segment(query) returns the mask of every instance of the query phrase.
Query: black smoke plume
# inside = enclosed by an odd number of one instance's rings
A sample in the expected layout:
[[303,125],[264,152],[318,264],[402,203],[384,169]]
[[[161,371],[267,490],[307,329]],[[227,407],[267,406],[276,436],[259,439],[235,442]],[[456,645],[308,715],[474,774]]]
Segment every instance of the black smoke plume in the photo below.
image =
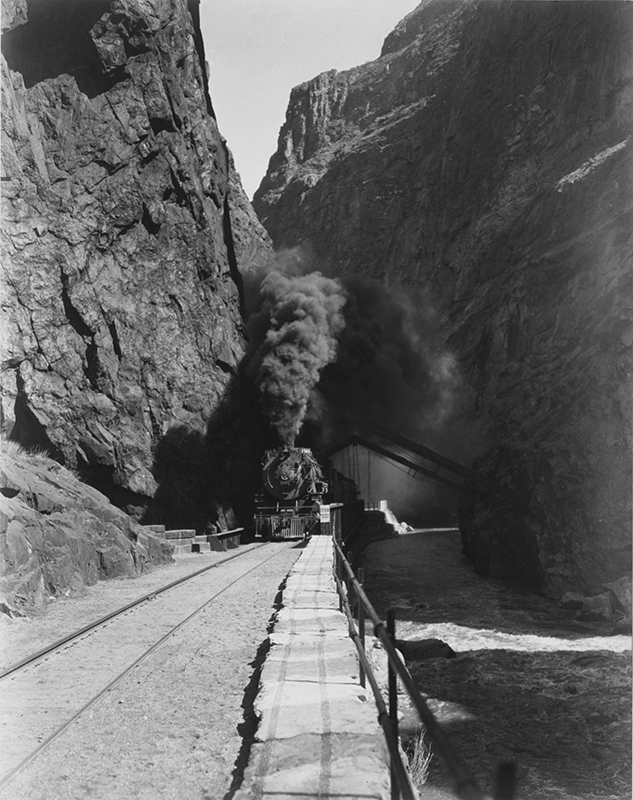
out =
[[[363,425],[387,429],[467,465],[477,447],[476,432],[460,418],[463,390],[457,361],[447,347],[440,331],[440,321],[429,296],[416,286],[403,290],[357,274],[340,279],[349,298],[344,310],[345,326],[341,334],[336,361],[324,368],[317,388],[322,414],[313,424],[308,417],[301,440],[318,451],[326,450],[355,432],[363,434]],[[387,500],[400,518],[425,524],[452,520],[459,495],[431,479],[409,475],[406,469],[378,455],[356,454],[360,462],[354,475],[354,455],[346,450],[335,462],[343,472],[356,480],[367,501]],[[352,464],[344,464],[349,456]]]
[[341,279],[349,301],[344,308],[345,325],[340,338],[337,359],[323,370],[318,389],[328,413],[323,424],[314,432],[321,440],[321,446],[328,446],[352,432],[356,421],[369,425],[381,426],[414,440],[422,441],[431,447],[446,443],[451,437],[447,427],[457,405],[459,380],[456,362],[444,346],[438,331],[438,320],[432,305],[422,291],[397,289],[363,276],[353,275]]
[[[245,275],[245,295],[251,344],[249,373],[265,393],[261,402],[284,444],[296,441],[321,453],[356,431],[362,433],[359,424],[386,428],[467,465],[477,449],[477,433],[459,419],[463,389],[457,364],[440,333],[440,321],[431,298],[423,289],[394,287],[360,274],[334,278],[322,275],[310,253],[297,248],[277,253],[275,268]],[[452,507],[455,498],[437,483],[401,474],[403,468],[373,455],[370,480],[369,461],[363,475],[350,474],[360,485],[366,500],[389,498],[398,512],[420,518],[432,508]],[[314,348],[327,357],[313,357],[314,331],[321,328],[308,310],[314,304],[317,320],[331,320],[324,326],[326,346]]]
[[284,446],[293,446],[305,419],[311,395],[319,381],[321,370],[336,358],[337,340],[344,326],[343,308],[347,299],[340,283],[317,272],[300,275],[296,260],[287,256],[278,259],[277,268],[267,272],[259,284],[257,293],[259,310],[249,321],[249,329],[256,348],[251,360],[249,370],[260,392],[263,410]]

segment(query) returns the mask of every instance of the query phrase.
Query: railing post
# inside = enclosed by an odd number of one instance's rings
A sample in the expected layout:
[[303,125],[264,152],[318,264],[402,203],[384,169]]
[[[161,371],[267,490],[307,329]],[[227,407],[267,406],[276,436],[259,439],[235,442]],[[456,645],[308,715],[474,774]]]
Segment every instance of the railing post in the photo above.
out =
[[516,764],[506,762],[499,765],[495,779],[495,783],[492,794],[493,800],[514,800],[516,793]]
[[[353,570],[352,561],[353,555],[351,550],[346,550],[348,551],[344,554],[348,562],[352,568]],[[349,582],[349,577],[346,576],[346,584],[350,583]]]
[[[346,570],[343,570],[343,581],[345,585],[348,598],[351,604],[352,599],[351,596],[351,592],[352,584]],[[345,557],[350,565],[351,566],[352,552],[348,550],[345,553]]]
[[[388,683],[389,705],[389,715],[395,740],[398,741],[397,681],[397,675],[391,663],[388,659]],[[387,632],[392,643],[395,647],[395,613],[393,609],[387,610]],[[399,794],[397,783],[395,777],[394,767],[392,763],[391,768],[391,796],[392,800],[398,800]]]
[[[335,576],[339,583],[338,585],[340,586],[342,567],[340,556],[337,546],[334,549],[335,554],[334,571]],[[343,599],[339,588],[338,594],[339,600],[339,611],[342,612],[343,610]]]
[[[358,612],[358,621],[359,637],[363,650],[365,650],[365,612],[364,605],[360,597],[357,594]],[[360,684],[364,689],[366,685],[366,678],[364,669],[361,663],[359,661],[359,672]],[[361,587],[364,587],[364,568],[358,568],[358,580]]]
[[[365,674],[374,694],[379,712],[379,721],[384,731],[391,758],[391,797],[395,800],[400,796],[405,800],[414,800],[415,794],[410,778],[402,762],[398,748],[397,721],[397,677],[401,681],[438,754],[444,762],[453,784],[456,796],[476,800],[485,800],[485,796],[474,779],[461,763],[450,742],[414,683],[411,675],[396,648],[395,614],[391,609],[387,615],[387,625],[380,619],[358,579],[354,575],[339,545],[335,543],[339,559],[339,568],[345,572],[373,626],[374,634],[382,644],[387,654],[389,663],[389,711],[385,704],[360,639],[360,632],[356,631],[353,618],[347,597],[343,595],[343,584],[337,577],[337,582],[346,616],[350,624],[350,634],[354,640],[360,659],[363,663]],[[495,800],[511,800],[515,791],[513,765],[504,765],[498,776],[494,795]]]

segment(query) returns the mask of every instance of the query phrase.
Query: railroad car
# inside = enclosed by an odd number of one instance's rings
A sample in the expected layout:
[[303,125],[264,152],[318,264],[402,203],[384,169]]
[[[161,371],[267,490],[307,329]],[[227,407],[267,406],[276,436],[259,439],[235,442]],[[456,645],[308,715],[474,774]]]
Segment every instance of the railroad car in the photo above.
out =
[[328,483],[324,480],[322,468],[310,449],[295,447],[287,447],[266,451],[262,463],[262,489],[255,497],[255,535],[268,539],[280,539],[303,538],[320,531],[320,522],[324,514],[324,497],[328,491]]

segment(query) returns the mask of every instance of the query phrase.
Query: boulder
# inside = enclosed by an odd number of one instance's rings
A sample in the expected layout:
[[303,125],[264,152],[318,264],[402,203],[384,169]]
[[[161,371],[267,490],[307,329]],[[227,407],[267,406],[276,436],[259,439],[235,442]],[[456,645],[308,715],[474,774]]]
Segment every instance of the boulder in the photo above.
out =
[[422,640],[396,640],[396,645],[404,657],[406,661],[418,661],[439,658],[456,658],[456,652],[444,641],[437,639],[424,639]]
[[580,593],[576,592],[566,592],[559,601],[559,605],[564,608],[566,608],[578,610],[584,608],[586,597]]
[[581,621],[610,621],[613,617],[613,608],[611,602],[609,593],[603,593],[601,594],[585,598],[582,609],[577,613],[576,618]]
[[126,514],[110,504],[107,498],[96,490],[80,482],[73,473],[45,456],[26,452],[14,444],[4,442],[0,460],[0,543],[0,610],[10,616],[19,616],[53,598],[63,596],[103,579],[135,577],[157,565],[171,562],[172,545],[145,530]]
[[609,584],[605,584],[604,588],[607,589],[611,603],[616,612],[623,615],[630,629],[632,621],[632,580],[630,575],[626,575]]
[[631,576],[624,576],[618,580],[603,586],[607,591],[591,596],[587,596],[577,592],[566,592],[558,603],[562,607],[576,610],[575,618],[581,621],[590,622],[611,621],[616,623],[617,632],[631,631]]

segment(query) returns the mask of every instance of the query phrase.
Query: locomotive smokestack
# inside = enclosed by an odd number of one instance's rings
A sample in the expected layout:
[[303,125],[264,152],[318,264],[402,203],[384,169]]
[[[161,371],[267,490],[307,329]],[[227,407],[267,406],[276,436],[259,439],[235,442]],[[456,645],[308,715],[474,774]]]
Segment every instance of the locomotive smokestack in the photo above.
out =
[[277,271],[267,273],[260,286],[262,309],[268,318],[269,324],[265,337],[254,358],[251,368],[260,391],[264,410],[284,445],[292,447],[304,421],[311,392],[319,381],[320,370],[336,358],[337,338],[345,325],[342,310],[347,299],[340,283],[317,272],[298,276],[287,276]]

